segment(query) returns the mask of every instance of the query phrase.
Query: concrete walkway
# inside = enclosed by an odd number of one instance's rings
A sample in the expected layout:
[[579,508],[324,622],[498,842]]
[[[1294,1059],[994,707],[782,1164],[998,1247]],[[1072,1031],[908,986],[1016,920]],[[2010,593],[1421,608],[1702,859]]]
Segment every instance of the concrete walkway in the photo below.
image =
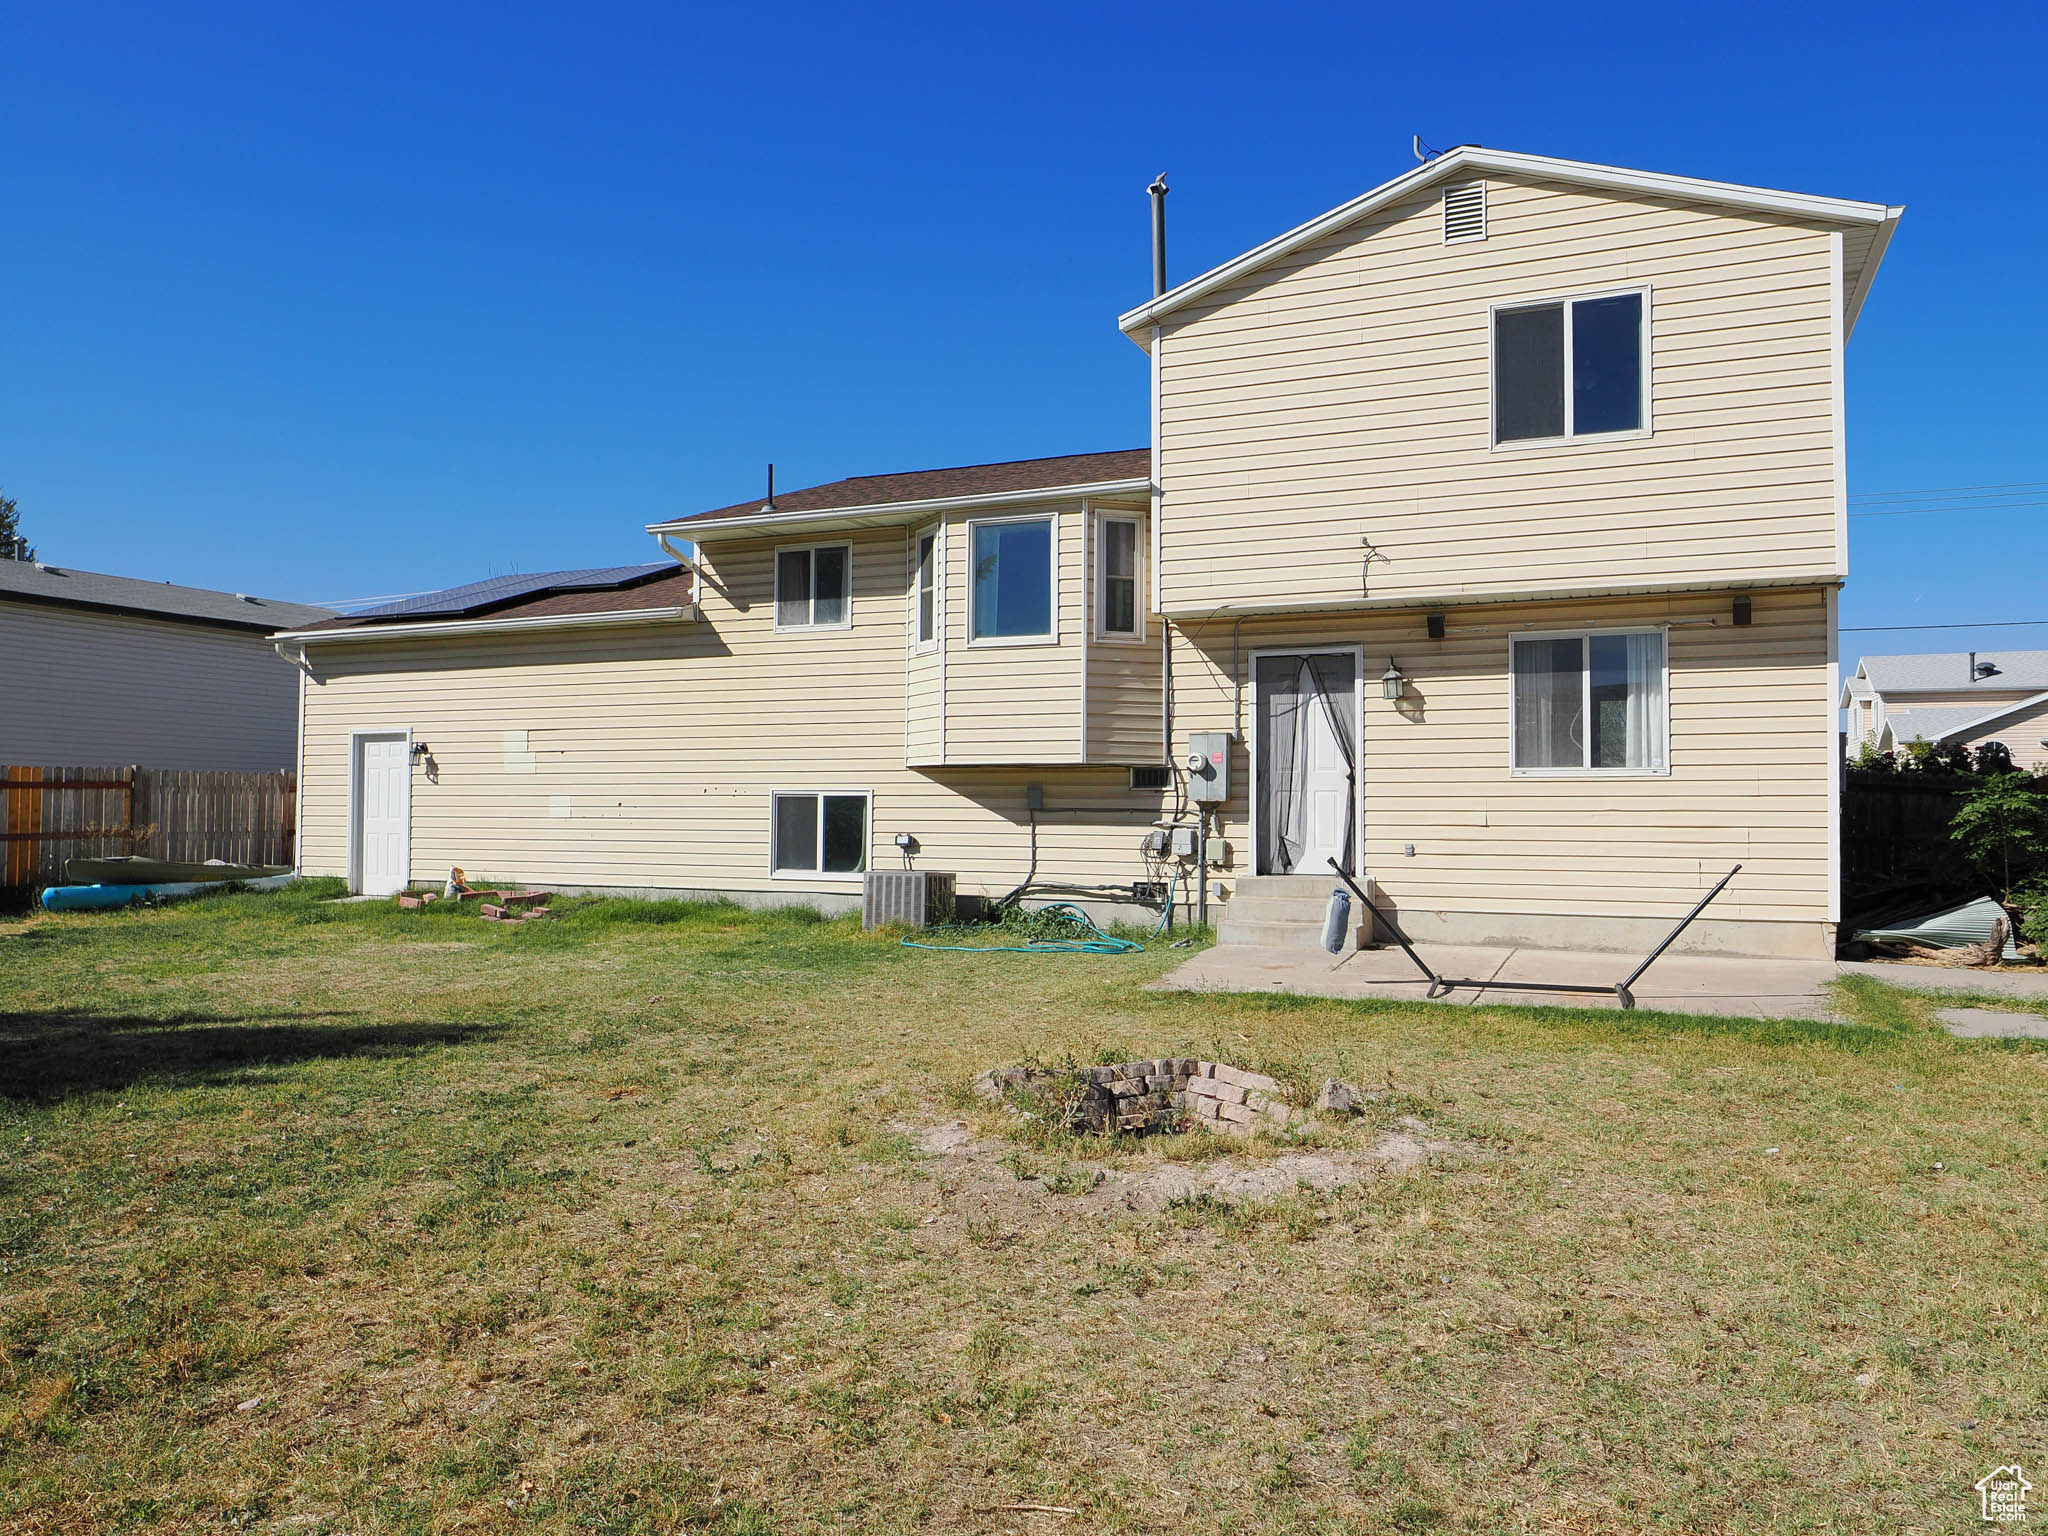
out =
[[[1842,974],[1870,974],[1892,985],[1930,991],[1996,992],[2048,1004],[2048,974],[1982,973],[1935,967],[1666,954],[1632,988],[1639,1009],[1744,1017],[1843,1020],[1828,984]],[[1403,950],[1392,945],[1339,957],[1315,950],[1220,946],[1197,955],[1154,987],[1187,991],[1281,992],[1330,997],[1425,1001],[1429,985]],[[1508,1003],[1574,1007],[1618,1007],[1614,993],[1580,995],[1517,990],[1515,982],[1577,983],[1611,989],[1640,963],[1641,956],[1502,947],[1430,945],[1421,951],[1439,975],[1481,983],[1459,988],[1436,1001],[1457,1005]]]

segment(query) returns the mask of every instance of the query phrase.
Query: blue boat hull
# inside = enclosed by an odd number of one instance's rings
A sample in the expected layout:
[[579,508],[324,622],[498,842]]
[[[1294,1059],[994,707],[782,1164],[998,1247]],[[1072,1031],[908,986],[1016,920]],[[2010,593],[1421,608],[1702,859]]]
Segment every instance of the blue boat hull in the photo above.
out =
[[[221,891],[224,887],[218,882],[175,882],[177,883],[64,886],[44,888],[40,899],[45,911],[56,912],[114,909],[175,900],[201,893]],[[248,890],[280,890],[297,877],[287,874],[243,882],[240,888]]]

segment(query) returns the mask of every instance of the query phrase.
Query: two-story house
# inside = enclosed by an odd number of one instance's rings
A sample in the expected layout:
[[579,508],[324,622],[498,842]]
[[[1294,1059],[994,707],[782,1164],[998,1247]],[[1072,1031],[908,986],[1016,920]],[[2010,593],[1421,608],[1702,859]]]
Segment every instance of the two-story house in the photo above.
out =
[[1974,750],[1994,741],[2006,747],[2019,768],[2048,768],[2048,650],[1862,656],[1845,684],[1840,702],[1847,715],[1846,745],[1852,757],[1866,748],[1891,752],[1917,740],[1933,745],[1955,744]]
[[[1331,861],[1370,878],[1419,938],[1629,948],[1667,926],[1733,863],[1744,873],[1687,938],[1695,948],[1738,953],[1831,954],[1837,910],[1836,594],[1847,572],[1842,353],[1900,209],[1463,147],[1127,312],[1121,327],[1151,358],[1153,438],[1150,449],[842,481],[654,525],[684,566],[659,573],[573,573],[594,586],[446,596],[438,610],[372,614],[279,637],[302,664],[303,866],[379,889],[465,867],[561,885],[832,901],[857,895],[862,870],[903,862],[957,873],[963,892],[1071,894],[1125,912],[1196,884],[1191,863],[1147,834],[1203,818],[1215,856],[1201,886],[1254,939],[1317,903]],[[1195,733],[1227,733],[1220,801],[1197,807],[1187,757]]]

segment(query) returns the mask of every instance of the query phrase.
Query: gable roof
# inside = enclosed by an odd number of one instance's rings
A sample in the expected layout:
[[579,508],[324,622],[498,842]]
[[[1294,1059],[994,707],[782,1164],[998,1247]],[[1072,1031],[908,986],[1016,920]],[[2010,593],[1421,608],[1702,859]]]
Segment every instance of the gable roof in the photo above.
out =
[[761,529],[850,521],[863,515],[887,520],[956,504],[1029,499],[1057,493],[1079,494],[1141,491],[1150,488],[1151,449],[1141,448],[918,471],[853,477],[821,485],[777,493],[773,503],[749,501],[648,525],[649,531],[691,537],[720,528]]
[[1118,325],[1140,345],[1149,349],[1148,329],[1171,313],[1335,231],[1452,176],[1486,172],[1561,182],[1620,193],[1739,208],[1869,231],[1870,237],[1857,253],[1844,249],[1844,337],[1851,331],[1903,207],[1823,197],[1467,145],[1457,147],[1124,313]]
[[332,637],[344,632],[366,636],[393,631],[412,634],[482,625],[511,628],[541,622],[670,615],[694,603],[690,569],[666,561],[639,566],[585,569],[489,579],[354,614],[338,616],[287,633],[290,638]]
[[1969,653],[1920,653],[1862,656],[1856,675],[1865,678],[1874,692],[1882,693],[1947,692],[1961,695],[1988,690],[2006,691],[2048,689],[2048,650],[1978,651],[1975,659],[1995,665],[2000,670],[1990,677],[1971,681]]
[[207,589],[200,589],[63,567],[47,562],[0,560],[0,601],[13,600],[267,633],[284,627],[315,622],[333,617],[332,609]]
[[1888,720],[1896,740],[1903,741],[1920,737],[1935,743],[1972,735],[2009,716],[2036,708],[2048,702],[2048,690],[2028,698],[2004,701],[1991,705],[1918,708]]

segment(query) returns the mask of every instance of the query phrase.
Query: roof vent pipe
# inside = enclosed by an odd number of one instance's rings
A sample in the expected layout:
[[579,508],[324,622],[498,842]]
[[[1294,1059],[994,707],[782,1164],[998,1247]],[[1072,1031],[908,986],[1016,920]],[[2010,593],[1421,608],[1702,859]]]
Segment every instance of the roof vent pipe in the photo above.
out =
[[1166,173],[1162,171],[1148,189],[1152,200],[1152,247],[1154,292],[1155,298],[1167,292],[1165,199],[1169,190],[1166,181]]
[[767,496],[763,511],[776,511],[775,505],[774,482],[774,466],[771,460],[767,467]]

